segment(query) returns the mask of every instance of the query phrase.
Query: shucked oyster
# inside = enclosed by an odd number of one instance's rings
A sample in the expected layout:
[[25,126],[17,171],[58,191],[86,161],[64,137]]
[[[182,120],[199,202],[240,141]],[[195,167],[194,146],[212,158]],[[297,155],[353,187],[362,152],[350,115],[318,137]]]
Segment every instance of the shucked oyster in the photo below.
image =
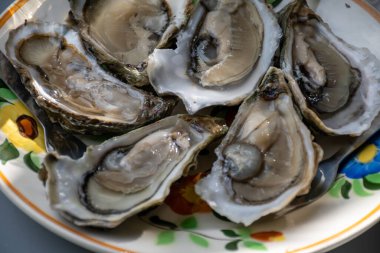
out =
[[48,23],[28,23],[10,32],[6,46],[7,56],[19,72],[27,88],[40,106],[46,110],[54,121],[58,121],[64,127],[73,131],[84,133],[115,132],[124,132],[129,129],[134,128],[163,117],[172,106],[172,102],[166,102],[162,99],[141,91],[121,82],[104,72],[97,64],[94,58],[86,54],[77,32],[63,25]]
[[317,144],[313,143],[311,133],[303,123],[296,111],[293,104],[291,94],[283,74],[279,69],[271,68],[266,75],[255,93],[243,103],[228,133],[216,151],[218,158],[214,165],[210,174],[196,185],[196,192],[217,212],[234,222],[249,225],[262,216],[281,210],[298,195],[307,193],[316,171],[323,152]]
[[138,86],[148,84],[148,79],[145,71],[146,67],[146,62],[149,55],[156,48],[169,46],[172,42],[173,38],[186,23],[193,8],[192,0],[69,0],[71,8],[72,15],[79,26],[80,33],[87,47],[96,57],[101,65],[112,71],[120,78],[134,85]]
[[177,49],[157,49],[150,55],[148,63],[148,73],[150,81],[157,92],[161,94],[168,93],[178,95],[183,101],[189,113],[193,113],[205,107],[215,105],[235,105],[240,103],[248,94],[252,92],[272,62],[272,58],[278,46],[281,32],[276,19],[265,3],[259,0],[212,0],[210,1],[201,1],[190,20],[187,27],[177,36]]
[[290,87],[294,95],[295,100],[305,118],[312,122],[323,131],[329,134],[359,136],[370,127],[373,120],[380,111],[380,101],[378,97],[380,93],[380,61],[366,49],[355,48],[334,35],[328,26],[306,5],[305,1],[297,1],[288,8],[282,17],[282,25],[285,32],[282,53],[282,68],[288,73],[294,76],[297,82],[290,82]]
[[97,146],[91,146],[80,160],[73,160],[68,157],[59,157],[54,154],[50,154],[45,158],[44,165],[48,172],[47,189],[51,206],[74,224],[82,226],[115,227],[128,217],[150,207],[161,203],[169,193],[170,185],[179,178],[193,161],[193,159],[207,144],[227,131],[227,127],[217,119],[206,117],[194,117],[182,115],[167,118],[148,126],[133,131],[123,136],[113,138]]

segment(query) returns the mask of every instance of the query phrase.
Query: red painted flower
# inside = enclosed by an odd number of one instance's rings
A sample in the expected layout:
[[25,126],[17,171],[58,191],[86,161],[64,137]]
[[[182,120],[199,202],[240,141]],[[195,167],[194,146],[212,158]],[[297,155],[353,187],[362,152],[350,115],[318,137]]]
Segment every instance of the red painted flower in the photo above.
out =
[[181,215],[190,215],[194,213],[204,213],[211,212],[211,208],[195,193],[194,185],[202,178],[206,175],[203,173],[199,173],[191,176],[184,177],[179,180],[172,185],[170,193],[168,197],[166,198],[165,203],[170,207],[172,211]]
[[285,239],[283,233],[275,231],[265,231],[267,232],[262,232],[254,233],[250,234],[251,238],[258,240],[258,241],[269,242],[284,241]]

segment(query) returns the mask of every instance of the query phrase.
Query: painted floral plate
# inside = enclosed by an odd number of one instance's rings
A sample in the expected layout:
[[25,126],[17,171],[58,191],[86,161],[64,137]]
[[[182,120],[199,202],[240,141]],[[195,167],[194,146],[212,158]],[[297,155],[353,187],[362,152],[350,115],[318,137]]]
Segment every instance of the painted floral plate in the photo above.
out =
[[[217,215],[202,201],[194,194],[194,185],[203,175],[199,174],[186,177],[174,184],[170,195],[162,206],[131,218],[121,226],[113,230],[86,229],[75,227],[61,219],[56,213],[49,208],[43,186],[37,175],[44,153],[44,142],[41,128],[33,117],[9,90],[4,83],[0,82],[0,188],[15,204],[32,218],[53,232],[81,246],[96,252],[192,252],[248,252],[291,253],[324,252],[353,238],[380,220],[380,134],[376,135],[343,164],[338,178],[329,193],[316,203],[276,220],[264,219],[247,228],[234,224]],[[365,2],[360,0],[331,1],[327,0],[313,1],[309,3],[330,25],[337,35],[356,46],[368,48],[380,59],[380,48],[377,44],[380,40],[380,15]],[[7,31],[21,24],[25,17],[35,16],[44,20],[65,20],[68,8],[68,1],[54,0],[47,1],[35,0],[17,0],[0,16],[0,50],[4,50]]]

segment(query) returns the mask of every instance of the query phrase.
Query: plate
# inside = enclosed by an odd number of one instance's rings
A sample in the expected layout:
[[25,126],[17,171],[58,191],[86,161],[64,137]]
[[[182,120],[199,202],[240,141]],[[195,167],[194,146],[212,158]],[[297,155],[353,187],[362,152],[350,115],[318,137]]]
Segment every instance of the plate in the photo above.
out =
[[[28,138],[29,131],[20,131],[20,117],[26,120],[26,128],[34,122],[32,115],[22,105],[3,83],[0,84],[0,187],[10,200],[28,215],[51,231],[72,242],[95,252],[158,252],[208,252],[228,252],[237,251],[241,253],[259,251],[271,253],[293,253],[322,252],[338,246],[360,234],[380,220],[380,134],[375,135],[344,164],[334,185],[328,194],[313,204],[277,220],[263,219],[247,228],[229,222],[211,211],[208,206],[194,194],[194,184],[199,180],[199,175],[184,178],[176,184],[165,204],[157,208],[133,217],[114,230],[83,229],[71,225],[60,218],[49,206],[43,186],[37,175],[44,153],[44,142],[40,126],[34,129],[38,135],[32,140]],[[380,15],[362,0],[331,1],[327,0],[315,1],[309,3],[331,27],[336,34],[355,46],[367,47],[380,59],[380,48],[377,44],[380,40]],[[68,8],[68,1],[54,0],[47,1],[35,0],[17,0],[0,16],[0,50],[4,50],[4,44],[9,30],[21,24],[25,18],[30,18],[34,15],[43,20],[65,20]]]

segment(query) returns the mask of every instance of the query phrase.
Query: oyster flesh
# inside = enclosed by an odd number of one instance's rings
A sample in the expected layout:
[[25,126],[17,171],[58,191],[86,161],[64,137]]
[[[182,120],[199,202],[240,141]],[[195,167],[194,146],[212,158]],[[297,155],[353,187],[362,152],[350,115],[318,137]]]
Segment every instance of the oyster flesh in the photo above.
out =
[[196,184],[196,192],[218,213],[237,223],[242,223],[247,226],[263,216],[280,210],[292,201],[297,195],[305,194],[309,191],[310,184],[316,172],[319,162],[322,158],[323,152],[317,144],[313,143],[313,137],[297,113],[294,107],[291,94],[282,71],[271,67],[256,92],[243,103],[229,131],[216,151],[218,159],[214,164],[211,173]]
[[372,122],[380,110],[380,101],[378,97],[380,93],[380,61],[366,49],[357,48],[348,44],[341,39],[335,36],[327,24],[307,6],[305,1],[297,1],[288,8],[282,16],[282,25],[285,32],[281,56],[281,63],[284,70],[295,77],[296,82],[290,82],[290,87],[297,103],[304,117],[326,133],[336,135],[346,135],[359,136],[370,127]]
[[226,132],[227,128],[219,119],[207,117],[194,117],[186,115],[178,115],[169,117],[150,125],[133,131],[123,136],[113,138],[99,145],[90,147],[81,159],[75,160],[68,157],[60,157],[55,154],[48,154],[44,161],[44,166],[47,171],[48,177],[46,185],[51,207],[58,211],[67,219],[80,226],[114,227],[120,224],[128,217],[152,206],[160,204],[169,193],[170,184],[180,178],[193,161],[198,152],[213,140]]
[[194,113],[203,108],[214,105],[237,105],[252,92],[271,64],[274,54],[277,49],[281,35],[281,31],[276,19],[271,11],[263,1],[257,0],[237,0],[233,1],[225,0],[201,0],[195,10],[186,28],[179,33],[177,40],[177,49],[155,49],[149,58],[147,70],[152,85],[159,94],[175,94],[182,99],[189,113]]
[[48,112],[51,119],[58,122],[65,128],[76,132],[97,134],[105,132],[124,132],[160,118],[166,115],[173,106],[172,100],[167,101],[136,89],[124,83],[109,75],[99,67],[95,59],[87,54],[83,47],[77,32],[63,25],[50,23],[26,23],[9,33],[9,38],[6,44],[7,56],[20,74],[23,82],[38,104]]
[[193,1],[189,0],[70,0],[71,15],[79,26],[80,34],[84,41],[86,46],[94,55],[102,66],[110,70],[119,78],[133,85],[139,86],[144,85],[149,83],[145,70],[148,56],[156,48],[166,47],[171,45],[173,39],[178,32],[187,22],[193,8]]

